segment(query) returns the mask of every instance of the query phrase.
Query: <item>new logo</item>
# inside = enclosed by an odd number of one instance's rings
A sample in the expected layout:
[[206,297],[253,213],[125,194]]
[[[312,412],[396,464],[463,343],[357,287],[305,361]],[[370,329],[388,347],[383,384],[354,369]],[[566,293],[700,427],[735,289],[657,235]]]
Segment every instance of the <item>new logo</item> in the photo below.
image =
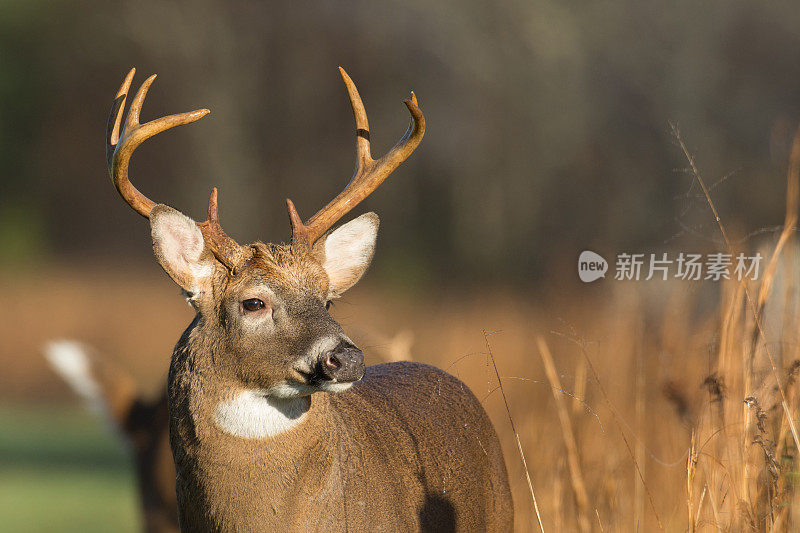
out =
[[578,270],[579,276],[582,281],[587,283],[592,282],[600,278],[604,278],[608,268],[608,263],[603,257],[596,253],[588,250],[581,253],[578,260]]

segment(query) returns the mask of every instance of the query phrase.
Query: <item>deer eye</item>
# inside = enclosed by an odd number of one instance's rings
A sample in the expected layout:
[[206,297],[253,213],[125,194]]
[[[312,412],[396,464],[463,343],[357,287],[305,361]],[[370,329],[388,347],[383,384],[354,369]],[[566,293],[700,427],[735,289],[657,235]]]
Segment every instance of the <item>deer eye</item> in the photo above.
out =
[[252,299],[247,299],[242,302],[242,306],[244,310],[250,312],[254,312],[262,309],[265,307],[265,303],[261,300],[257,298],[250,298]]
[[331,300],[327,300],[325,304],[325,306],[326,310],[330,310],[334,305],[333,301]]

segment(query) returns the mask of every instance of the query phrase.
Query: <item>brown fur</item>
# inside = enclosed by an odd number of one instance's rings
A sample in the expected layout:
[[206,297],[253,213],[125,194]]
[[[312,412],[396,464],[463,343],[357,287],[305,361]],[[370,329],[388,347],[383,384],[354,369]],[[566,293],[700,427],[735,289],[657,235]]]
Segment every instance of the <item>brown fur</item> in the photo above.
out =
[[[188,418],[172,417],[171,432],[179,472],[178,495],[183,531],[447,531],[512,531],[513,512],[504,462],[493,427],[475,397],[455,378],[435,368],[417,363],[393,363],[370,367],[364,380],[342,394],[313,394],[308,420],[295,429],[268,440],[244,440],[222,433],[210,423],[209,403],[195,396],[199,386],[208,394],[224,394],[224,388],[210,376],[195,383],[171,377],[173,404],[198,408]],[[190,366],[195,356],[188,351],[177,352],[173,370]]]

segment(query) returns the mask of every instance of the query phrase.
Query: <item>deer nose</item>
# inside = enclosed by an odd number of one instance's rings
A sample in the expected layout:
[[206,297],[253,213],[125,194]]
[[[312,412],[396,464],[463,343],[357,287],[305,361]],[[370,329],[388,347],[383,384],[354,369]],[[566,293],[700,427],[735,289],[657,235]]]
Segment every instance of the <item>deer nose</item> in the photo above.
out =
[[341,383],[353,382],[361,379],[365,374],[364,356],[363,352],[351,344],[343,342],[334,348],[322,354],[320,365],[323,376],[327,379]]

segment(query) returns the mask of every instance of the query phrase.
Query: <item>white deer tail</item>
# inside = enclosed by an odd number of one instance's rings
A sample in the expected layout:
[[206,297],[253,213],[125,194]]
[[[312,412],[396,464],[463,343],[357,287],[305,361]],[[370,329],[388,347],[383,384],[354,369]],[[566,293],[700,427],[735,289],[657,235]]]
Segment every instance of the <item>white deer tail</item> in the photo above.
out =
[[120,429],[124,428],[126,419],[137,397],[136,383],[131,376],[105,359],[101,360],[85,344],[68,340],[59,340],[46,343],[43,354],[54,370],[93,411],[104,414]]

